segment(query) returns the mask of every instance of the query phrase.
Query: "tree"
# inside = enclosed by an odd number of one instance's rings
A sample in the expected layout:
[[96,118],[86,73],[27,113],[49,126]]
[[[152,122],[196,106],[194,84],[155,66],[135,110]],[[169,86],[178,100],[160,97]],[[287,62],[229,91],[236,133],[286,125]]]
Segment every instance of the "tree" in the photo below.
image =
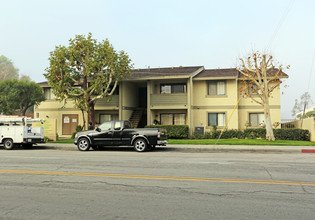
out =
[[[242,76],[242,82],[240,87],[240,91],[245,98],[249,97],[255,102],[261,105],[264,109],[265,122],[266,132],[266,140],[275,140],[271,120],[269,100],[274,90],[279,87],[282,82],[281,78],[283,78],[284,74],[282,71],[283,66],[279,64],[277,68],[274,64],[275,62],[271,55],[261,54],[259,52],[255,52],[246,59],[241,58],[240,60],[241,62],[240,67],[236,67]],[[289,68],[289,66],[286,67]]]
[[42,88],[34,82],[28,81],[20,81],[16,79],[9,79],[0,82],[0,113],[7,114],[15,114],[17,110],[21,115],[25,115],[27,109],[35,105],[38,105],[40,102],[45,100],[44,94]]
[[90,33],[86,38],[84,35],[76,35],[74,39],[69,39],[69,47],[61,46],[57,46],[54,51],[50,53],[50,65],[46,70],[45,76],[54,93],[59,100],[76,99],[84,100],[84,105],[86,106],[88,114],[88,120],[94,124],[94,107],[97,100],[111,96],[115,90],[118,83],[123,77],[129,74],[132,66],[128,55],[123,51],[117,52],[107,39],[100,42],[92,38],[92,34]]
[[17,79],[19,76],[18,71],[20,71],[16,68],[14,66],[12,61],[6,57],[2,55],[0,57],[0,81],[8,79]]
[[19,80],[24,81],[31,81],[31,78],[29,76],[25,75],[21,75]]
[[314,103],[313,102],[311,96],[309,92],[307,92],[303,93],[300,97],[300,101],[297,100],[299,99],[295,99],[295,104],[291,112],[292,112],[292,116],[294,116],[298,113],[308,108],[310,104]]

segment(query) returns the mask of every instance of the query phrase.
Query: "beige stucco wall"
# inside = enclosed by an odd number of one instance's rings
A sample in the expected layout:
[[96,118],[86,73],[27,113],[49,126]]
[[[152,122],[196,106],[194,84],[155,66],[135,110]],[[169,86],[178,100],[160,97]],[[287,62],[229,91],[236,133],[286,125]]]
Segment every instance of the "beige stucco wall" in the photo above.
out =
[[[47,101],[43,102],[38,106],[34,108],[34,115],[39,118],[56,120],[57,132],[57,136],[59,137],[63,137],[62,132],[62,115],[65,114],[77,114],[78,116],[78,122],[81,126],[83,124],[83,120],[82,116],[81,111],[75,108],[74,109],[73,101],[68,101],[64,106],[64,102],[60,102],[55,100],[45,100]],[[70,135],[66,136],[67,137]]]
[[202,81],[197,81],[197,80],[193,82],[193,89],[192,112],[192,129],[200,126],[205,128],[205,132],[211,131],[212,127],[208,126],[208,113],[225,113],[226,121],[230,118],[230,120],[228,124],[227,129],[238,129],[238,109],[235,110],[233,114],[232,113],[238,99],[237,86],[236,80],[226,80],[226,95],[208,96],[208,86],[206,80]]
[[122,84],[121,82],[122,91],[121,95],[122,111],[122,117],[121,119],[125,120],[129,119],[132,113],[134,108],[137,107],[139,101],[138,98],[138,87],[134,84],[136,83],[128,82],[123,82]]
[[310,140],[313,142],[315,142],[315,117],[310,117],[312,118],[307,118],[303,119],[303,123],[302,120],[299,120],[295,121],[295,126],[296,128],[305,129],[309,130],[311,135],[310,136]]
[[[207,90],[208,88],[206,80],[202,81],[194,81],[193,90],[192,113],[192,124],[193,128],[197,126],[201,126],[205,128],[205,131],[210,131],[212,128],[208,126],[208,113],[225,113],[226,121],[229,120],[227,127],[227,129],[245,129],[245,125],[249,120],[249,113],[263,113],[263,107],[260,105],[254,102],[249,98],[242,98],[239,92],[239,83],[236,79],[226,80],[226,95],[210,96],[207,95]],[[280,88],[274,89],[274,91],[270,100],[270,109],[272,125],[276,122],[281,122],[280,99]],[[241,97],[238,106],[233,113],[233,110],[238,101],[239,97]]]
[[[66,104],[64,106],[64,102],[60,102],[55,100],[47,100],[34,107],[34,116],[37,118],[41,118],[45,119],[56,120],[56,130],[57,134],[53,135],[49,134],[49,136],[53,137],[57,136],[61,138],[68,138],[72,135],[62,135],[62,118],[64,114],[74,114],[78,115],[78,125],[83,125],[83,119],[81,110],[78,109],[74,107],[74,103],[72,100],[68,100]],[[95,122],[98,123],[99,121],[99,115],[102,114],[118,114],[119,111],[117,107],[113,106],[109,106],[107,107],[103,107],[103,110],[95,110]],[[87,118],[87,113],[85,113],[85,116],[86,124],[88,123]]]
[[[246,128],[245,124],[247,123],[245,122],[249,122],[249,114],[252,113],[264,113],[264,110],[262,106],[254,101],[250,98],[249,97],[247,98],[241,97],[239,104],[239,109],[238,113],[239,119],[238,125],[239,129],[244,129]],[[281,118],[280,97],[280,86],[273,91],[269,100],[270,108],[271,122],[272,124],[277,123],[275,122],[281,123]],[[257,97],[255,99],[260,101]]]
[[[245,125],[248,121],[249,123],[249,114],[252,113],[262,113],[264,112],[262,107],[252,106],[246,106],[245,110],[243,105],[243,108],[238,110],[239,122],[239,129],[245,129],[246,127]],[[270,111],[271,117],[271,121],[272,125],[277,122],[281,123],[281,113],[280,108],[275,108],[271,107]],[[280,125],[279,127],[276,128],[280,128]]]
[[[129,119],[133,111],[138,105],[139,101],[138,96],[138,88],[140,84],[142,86],[147,85],[148,107],[147,114],[148,124],[152,124],[155,118],[160,121],[160,113],[186,113],[186,124],[190,126],[192,132],[196,126],[200,126],[204,127],[206,131],[210,131],[212,128],[208,126],[208,113],[225,113],[226,122],[230,118],[227,129],[244,129],[246,121],[249,121],[249,113],[256,113],[263,112],[262,107],[250,99],[241,98],[238,106],[232,115],[232,112],[240,96],[239,89],[239,82],[235,79],[226,79],[226,95],[211,96],[207,95],[207,80],[192,80],[192,87],[190,84],[190,79],[180,79],[174,80],[170,80],[154,80],[139,84],[139,82],[124,81],[119,86],[120,91],[119,98],[115,99],[115,103],[107,106],[105,102],[96,109],[95,116],[95,121],[98,122],[100,114],[119,114],[119,118],[124,120]],[[48,100],[35,107],[35,116],[39,113],[39,118],[48,118],[57,120],[57,132],[61,137],[62,131],[62,114],[77,114],[79,118],[79,125],[83,124],[82,114],[81,111],[73,107],[73,102],[69,100],[63,109],[63,103],[53,100]],[[187,94],[179,94],[188,100],[184,103],[177,103],[180,99],[173,101],[169,101],[178,94],[172,94],[160,95],[160,84],[164,83],[187,83]],[[272,123],[280,122],[280,89],[276,89],[273,94],[270,100]],[[154,97],[150,95],[159,95],[167,98],[159,102],[164,105],[150,105],[152,97],[159,101],[160,97]],[[192,88],[192,97],[190,92]]]

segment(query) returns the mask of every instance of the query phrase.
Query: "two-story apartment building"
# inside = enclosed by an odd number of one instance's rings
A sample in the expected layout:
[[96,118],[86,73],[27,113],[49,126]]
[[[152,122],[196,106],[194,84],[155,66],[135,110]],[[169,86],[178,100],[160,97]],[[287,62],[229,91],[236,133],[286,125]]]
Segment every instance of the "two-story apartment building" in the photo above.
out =
[[[238,100],[241,95],[239,91],[240,83],[240,78],[239,74],[235,68],[227,69],[213,69],[207,70],[202,66],[195,66],[193,67],[182,67],[137,69],[132,71],[131,75],[120,82],[116,92],[112,97],[100,100],[96,103],[95,110],[95,123],[100,124],[109,120],[117,119],[134,121],[135,125],[141,127],[158,122],[165,125],[188,125],[192,134],[196,127],[203,127],[205,131],[209,131],[216,125],[219,129],[223,127],[226,121],[230,116]],[[49,85],[45,82],[38,84],[43,88],[47,100],[35,108],[35,117],[40,118],[45,118],[56,119],[57,123],[57,132],[60,137],[67,137],[72,134],[76,126],[83,124],[83,119],[81,111],[75,108],[72,101],[68,100],[66,104],[56,101]],[[229,121],[228,129],[243,129],[250,124],[253,127],[259,127],[263,122],[263,108],[259,105],[249,99],[241,98],[239,103]],[[280,87],[274,91],[270,102],[272,122],[280,122]]]

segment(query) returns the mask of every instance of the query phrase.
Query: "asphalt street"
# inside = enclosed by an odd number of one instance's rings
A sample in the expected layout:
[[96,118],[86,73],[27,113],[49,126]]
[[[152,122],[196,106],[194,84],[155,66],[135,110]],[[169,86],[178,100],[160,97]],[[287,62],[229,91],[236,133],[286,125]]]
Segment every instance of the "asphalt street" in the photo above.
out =
[[12,151],[7,151],[0,148],[0,219],[229,219],[314,219],[315,209],[315,154],[267,152],[201,152],[180,151],[164,148],[144,153],[138,153],[129,148],[110,148],[100,151],[80,152],[72,145],[60,147],[36,147],[29,149],[19,149]]

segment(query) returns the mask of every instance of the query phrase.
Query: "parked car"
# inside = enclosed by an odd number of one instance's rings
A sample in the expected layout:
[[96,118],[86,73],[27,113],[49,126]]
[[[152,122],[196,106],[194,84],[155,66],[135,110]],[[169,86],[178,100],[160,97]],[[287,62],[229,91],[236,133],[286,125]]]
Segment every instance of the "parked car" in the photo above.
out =
[[74,144],[77,145],[78,149],[82,151],[88,151],[91,147],[94,149],[104,146],[133,146],[135,150],[139,152],[143,152],[152,149],[154,149],[156,145],[165,146],[167,143],[167,133],[165,129],[159,128],[133,128],[131,122],[124,120],[118,120],[114,121],[109,121],[102,124],[94,130],[83,131],[79,132],[75,135]]

